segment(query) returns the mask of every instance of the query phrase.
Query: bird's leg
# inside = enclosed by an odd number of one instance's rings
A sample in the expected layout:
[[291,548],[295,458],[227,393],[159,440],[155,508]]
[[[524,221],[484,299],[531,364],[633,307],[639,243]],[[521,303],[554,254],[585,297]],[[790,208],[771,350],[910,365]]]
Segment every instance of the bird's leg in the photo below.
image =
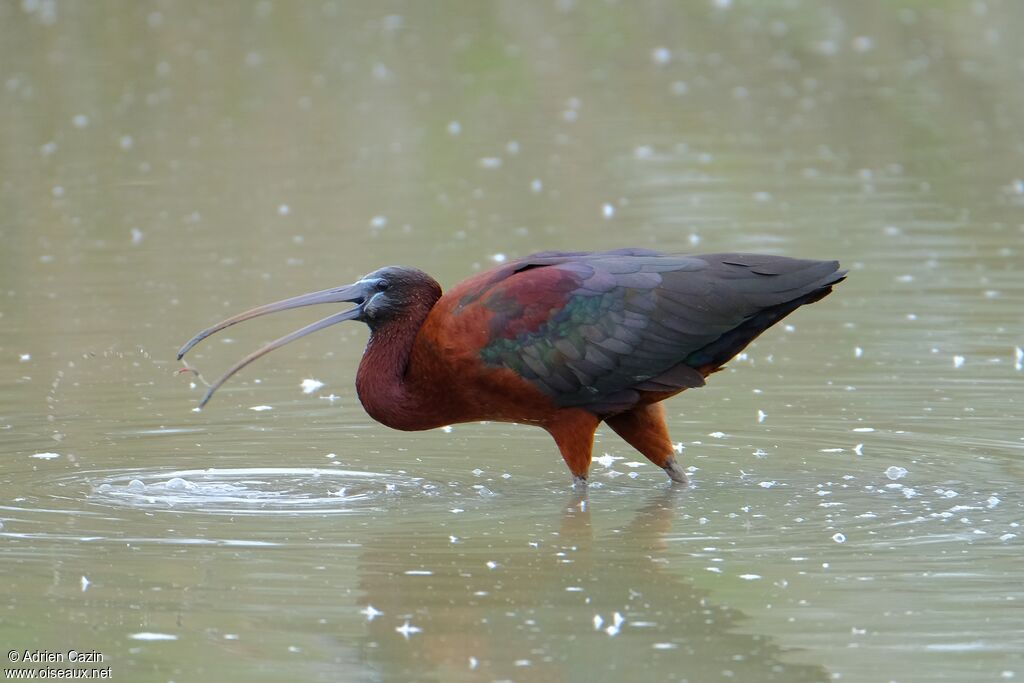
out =
[[591,462],[594,433],[600,421],[598,417],[586,410],[575,408],[559,410],[544,426],[555,440],[565,462],[573,475],[573,487],[579,490],[586,488],[588,470]]
[[604,421],[626,441],[656,465],[662,468],[673,481],[682,484],[688,483],[685,473],[675,457],[675,451],[668,433],[663,408],[659,402],[646,405],[638,406],[626,412],[608,418]]

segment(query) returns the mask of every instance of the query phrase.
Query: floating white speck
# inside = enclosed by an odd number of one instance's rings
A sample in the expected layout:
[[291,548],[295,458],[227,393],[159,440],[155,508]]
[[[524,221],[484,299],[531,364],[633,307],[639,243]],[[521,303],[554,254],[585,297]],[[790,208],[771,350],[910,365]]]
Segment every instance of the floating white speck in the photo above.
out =
[[450,433],[453,431],[453,427],[449,425],[441,427],[441,430],[446,433]]
[[129,637],[134,640],[151,641],[173,641],[178,640],[178,636],[171,634],[152,632],[140,632],[129,635]]
[[447,131],[450,135],[455,136],[459,135],[462,129],[461,125],[459,121],[451,121],[447,126]]
[[84,592],[87,590],[91,582],[87,577],[83,575],[80,579],[81,591]]
[[857,443],[853,449],[854,453],[859,456],[864,454],[863,453],[863,448],[864,444],[862,443]]
[[325,382],[310,378],[306,378],[301,383],[301,387],[304,394],[311,394],[325,386]]
[[673,650],[678,648],[678,644],[667,642],[660,642],[652,644],[652,649],[659,650]]
[[407,641],[411,635],[421,633],[422,629],[411,624],[407,619],[403,625],[395,629],[398,633],[402,634]]
[[28,353],[24,353],[19,355],[19,361],[22,362],[26,362],[30,360],[31,360],[32,355]]
[[763,423],[768,415],[763,411],[758,409],[757,414],[757,422],[759,423]]
[[500,168],[503,164],[502,158],[498,157],[482,157],[478,163],[481,168],[488,169],[495,169]]
[[763,481],[758,484],[760,487],[768,489],[773,487],[777,485],[777,481],[771,480],[769,481]]
[[864,433],[868,433],[876,431],[875,428],[869,427],[859,427],[853,429],[852,432]]
[[376,609],[373,605],[368,605],[362,610],[359,612],[367,617],[367,621],[371,621],[377,617],[383,615],[385,612]]
[[494,570],[495,569],[499,566],[497,562],[496,562],[492,560],[486,562],[486,567],[487,565],[488,569]]
[[140,245],[144,238],[144,233],[138,227],[134,227],[130,229],[131,241],[133,245]]
[[841,532],[837,532],[831,537],[834,542],[842,544],[847,540],[845,535]]
[[272,406],[266,405],[259,405],[255,406],[251,406],[249,409],[253,411],[260,412],[272,410]]
[[712,4],[718,9],[727,9],[731,7],[733,3],[733,0],[713,0]]
[[468,659],[468,665],[471,670],[475,670],[479,664],[479,662],[476,657],[470,656]]
[[595,614],[593,618],[594,630],[600,630],[604,622],[603,618],[599,614]]
[[997,507],[1001,501],[997,496],[993,495],[988,498],[986,502],[987,503],[987,507],[991,509]]
[[829,448],[827,449],[819,449],[819,452],[826,453],[840,453],[844,452],[844,448]]
[[720,439],[726,437],[725,433],[720,431],[716,431],[716,432],[709,433],[709,436],[713,438]]
[[953,359],[954,368],[959,368],[963,366],[965,362],[965,357],[961,355],[955,355]]
[[332,403],[340,398],[340,397],[332,393],[327,396],[320,396],[319,398],[323,400],[327,400],[331,402]]
[[90,121],[89,116],[82,114],[78,114],[73,117],[72,122],[73,126],[77,128],[83,128],[89,125]]
[[283,203],[277,206],[277,211],[278,215],[282,216],[286,216],[290,214],[290,209],[289,205]]
[[1017,534],[1011,533],[1005,533],[999,537],[999,541],[1007,542],[1017,537]]
[[387,226],[388,220],[386,216],[381,215],[377,215],[372,217],[370,223],[371,228],[378,230],[383,228]]
[[871,50],[874,46],[874,42],[869,36],[856,36],[852,42],[852,46],[855,51],[861,53],[865,53]]
[[536,193],[540,193],[543,189],[543,182],[539,179],[535,179],[531,181],[530,188],[532,192]]
[[613,217],[615,213],[615,209],[613,205],[609,203],[604,203],[602,206],[602,214],[605,219],[609,219]]
[[119,140],[119,145],[121,149],[126,151],[131,149],[135,143],[131,135],[123,135]]
[[855,358],[861,358],[863,355],[863,349],[858,346],[854,348],[854,354]]
[[409,576],[429,576],[433,575],[433,571],[429,570],[408,570],[403,573]]
[[654,48],[651,52],[651,58],[654,63],[658,65],[664,65],[670,63],[672,56],[671,52],[668,48],[661,46]]
[[504,263],[507,259],[507,255],[503,253],[495,253],[490,257],[493,262],[498,263]]
[[739,578],[744,580],[751,581],[762,579],[762,575],[752,574],[740,574]]
[[885,475],[889,480],[895,481],[904,477],[908,474],[908,469],[898,466],[890,466],[885,471]]
[[42,452],[40,453],[36,453],[30,456],[34,458],[48,460],[58,458],[60,457],[60,454],[52,452]]
[[1024,348],[1017,346],[1014,351],[1015,357],[1015,361],[1014,365],[1015,369],[1019,371],[1024,369]]
[[613,612],[613,625],[617,627],[621,626],[625,622],[625,618],[618,612]]
[[593,459],[594,461],[603,466],[607,468],[611,467],[615,461],[623,459],[620,457],[613,456],[607,453],[606,453],[601,456]]
[[684,450],[684,446],[682,442],[678,442],[673,444],[673,449],[675,453],[681,454]]

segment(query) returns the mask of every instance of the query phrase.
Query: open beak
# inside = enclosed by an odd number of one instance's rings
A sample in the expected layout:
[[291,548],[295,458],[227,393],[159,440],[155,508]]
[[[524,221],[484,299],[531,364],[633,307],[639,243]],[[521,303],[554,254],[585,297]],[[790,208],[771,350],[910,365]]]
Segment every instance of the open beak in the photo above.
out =
[[290,342],[327,327],[343,321],[357,319],[361,316],[363,304],[372,293],[376,281],[362,280],[352,284],[297,296],[251,309],[226,319],[200,332],[182,346],[177,355],[178,361],[195,345],[212,334],[237,323],[260,316],[289,309],[318,304],[352,302],[357,303],[355,307],[329,316],[269,343],[253,352],[234,365],[210,387],[199,404],[200,409],[208,402],[215,391],[237,372],[262,356]]

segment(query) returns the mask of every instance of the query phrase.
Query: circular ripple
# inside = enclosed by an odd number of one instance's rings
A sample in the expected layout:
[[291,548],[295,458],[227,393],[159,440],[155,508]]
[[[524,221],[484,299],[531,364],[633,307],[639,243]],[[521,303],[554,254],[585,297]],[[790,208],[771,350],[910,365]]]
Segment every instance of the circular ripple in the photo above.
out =
[[418,478],[389,474],[343,470],[307,468],[214,468],[198,470],[166,471],[124,471],[101,473],[94,479],[88,497],[91,503],[113,507],[220,514],[338,514],[354,512],[377,506],[391,498],[409,494],[434,495],[437,487]]

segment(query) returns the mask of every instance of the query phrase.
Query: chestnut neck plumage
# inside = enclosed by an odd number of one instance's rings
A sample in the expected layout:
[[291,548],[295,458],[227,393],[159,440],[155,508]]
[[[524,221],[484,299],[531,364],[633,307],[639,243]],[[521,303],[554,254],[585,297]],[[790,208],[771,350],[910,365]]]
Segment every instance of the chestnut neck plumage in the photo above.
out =
[[414,352],[418,334],[438,297],[432,294],[411,298],[403,308],[402,313],[371,327],[371,335],[357,372],[356,381],[357,394],[367,413],[377,421],[391,428],[403,430],[422,430],[446,424],[436,418],[437,407],[430,399],[429,393],[444,388],[435,386],[414,367],[414,356],[423,356]]

